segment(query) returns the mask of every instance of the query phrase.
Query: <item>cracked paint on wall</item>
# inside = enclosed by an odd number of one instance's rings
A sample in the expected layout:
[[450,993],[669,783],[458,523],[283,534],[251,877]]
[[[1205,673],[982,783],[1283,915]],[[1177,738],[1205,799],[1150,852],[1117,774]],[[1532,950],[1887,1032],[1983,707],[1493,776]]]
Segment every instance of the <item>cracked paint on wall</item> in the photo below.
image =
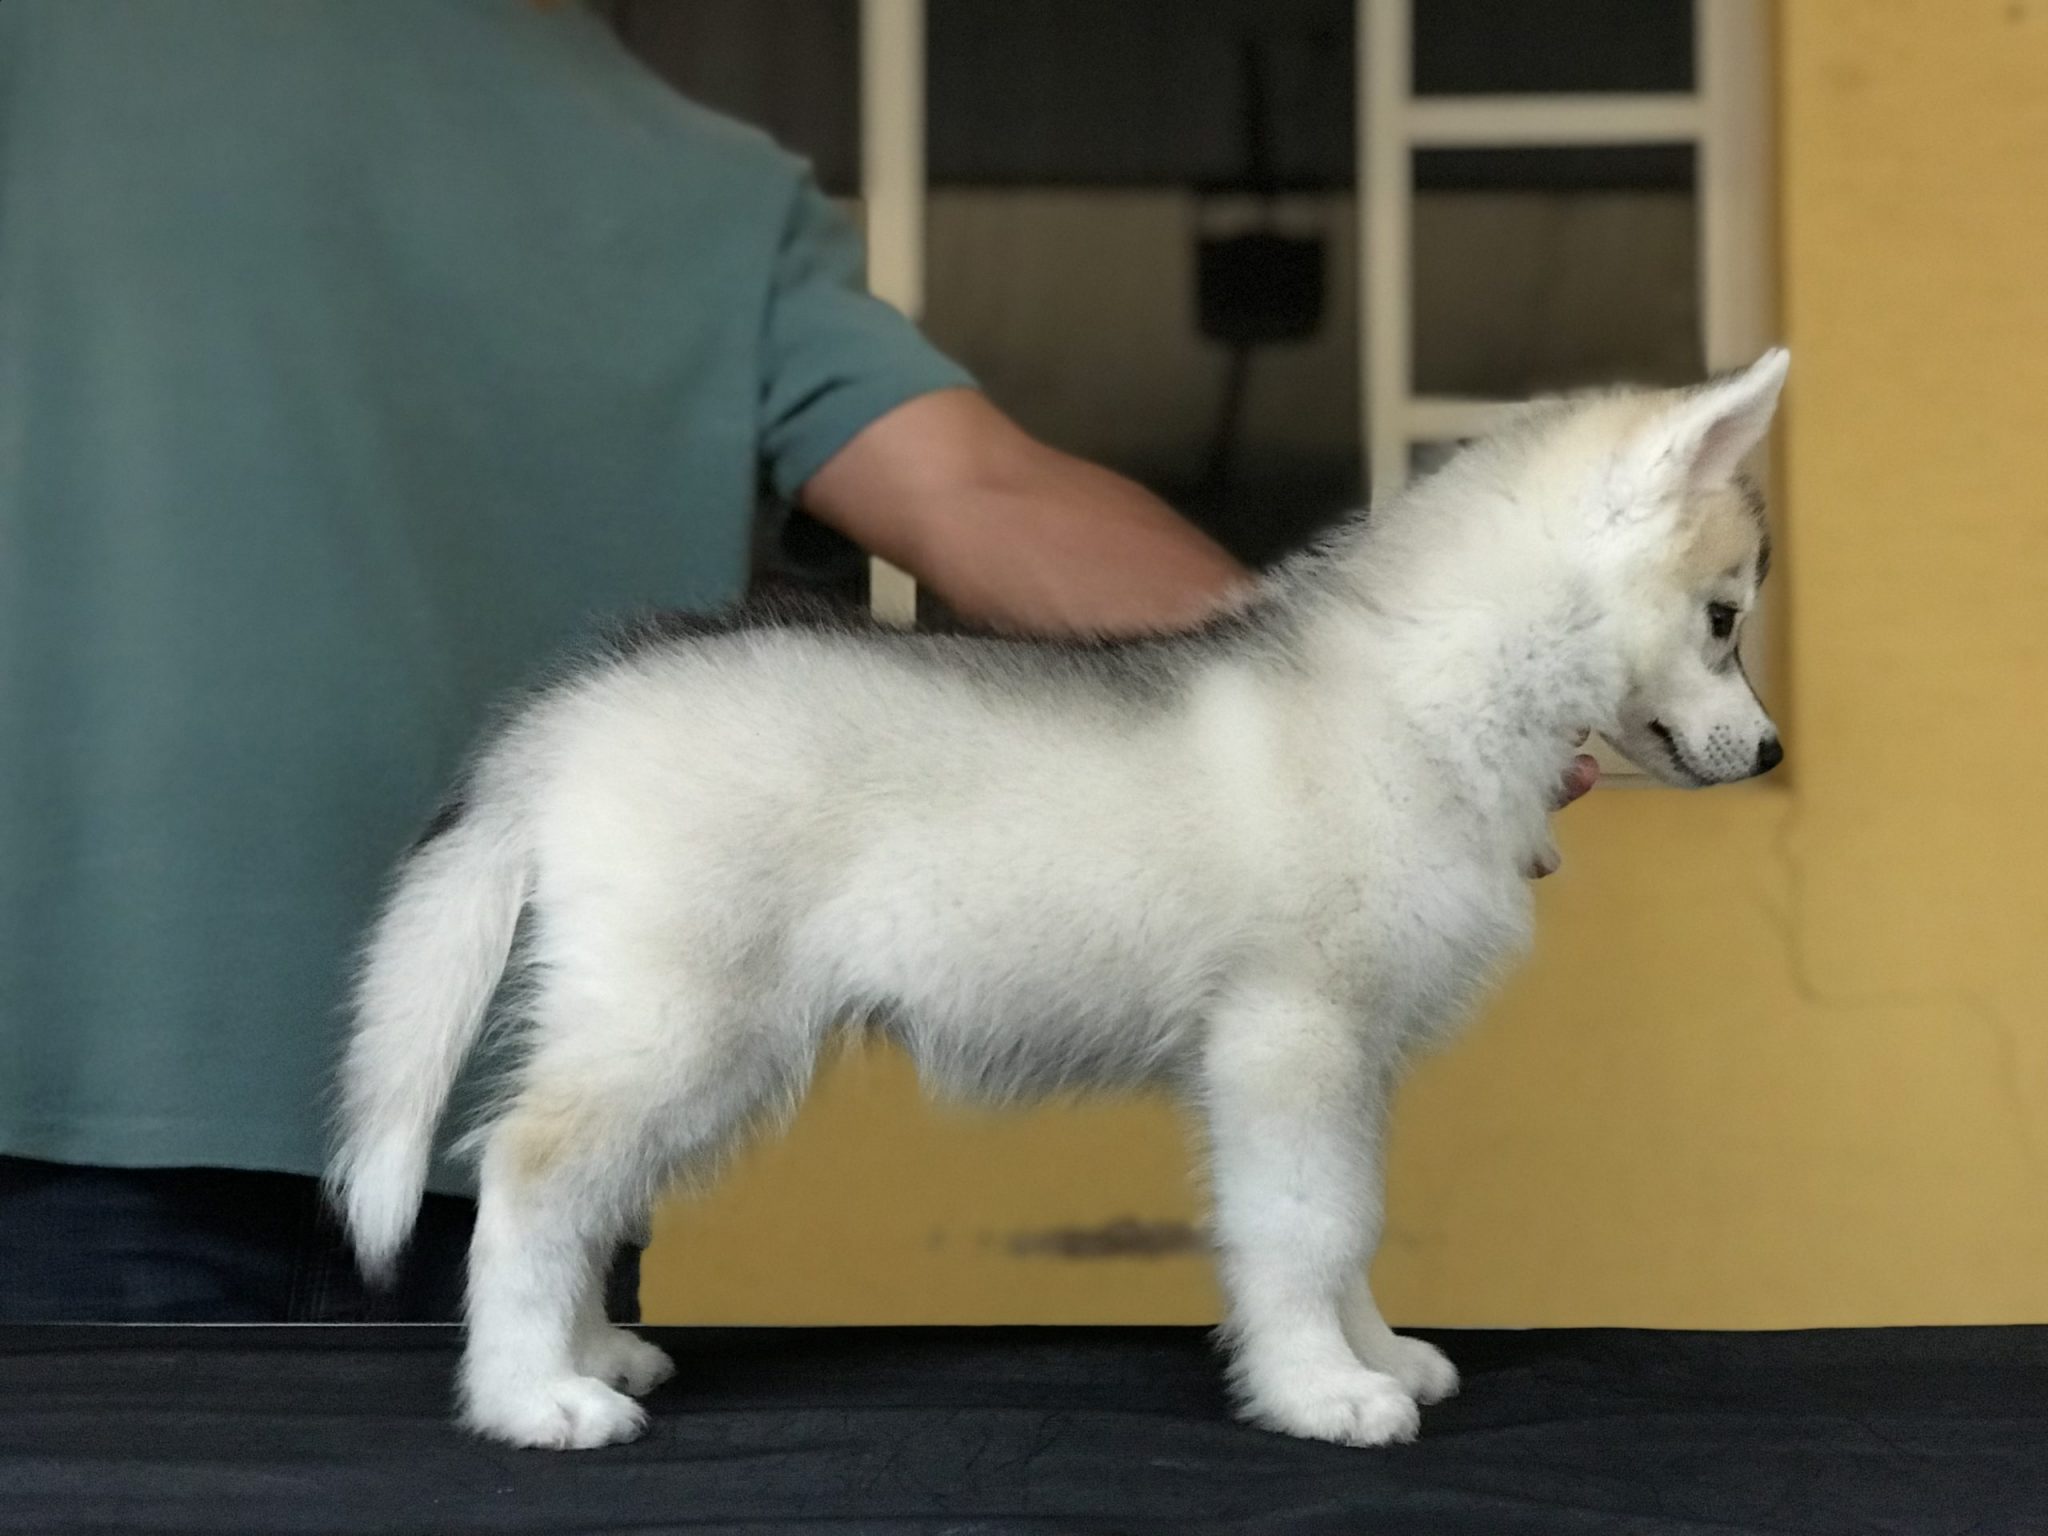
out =
[[1009,1253],[1022,1257],[1048,1257],[1065,1260],[1148,1259],[1209,1252],[1207,1237],[1194,1223],[1178,1219],[1147,1221],[1132,1217],[1120,1217],[1097,1225],[1065,1226],[1011,1233],[1003,1243]]

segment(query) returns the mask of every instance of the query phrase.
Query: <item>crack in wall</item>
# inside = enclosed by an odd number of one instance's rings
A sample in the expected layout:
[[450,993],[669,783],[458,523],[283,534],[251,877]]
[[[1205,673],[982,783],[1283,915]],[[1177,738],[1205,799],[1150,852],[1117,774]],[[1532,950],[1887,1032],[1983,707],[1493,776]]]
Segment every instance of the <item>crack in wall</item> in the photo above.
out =
[[1803,820],[1796,802],[1786,806],[1771,841],[1773,855],[1785,883],[1788,899],[1782,904],[1765,895],[1764,906],[1773,909],[1773,926],[1784,949],[1789,980],[1803,1004],[1822,1012],[1841,1012],[1854,1009],[1908,1009],[1948,1006],[1974,1019],[1986,1032],[2003,1071],[1998,1084],[2014,1120],[2021,1151],[2034,1171],[2048,1183],[2048,1131],[2021,1092],[2023,1057],[2013,1026],[1990,1000],[1967,986],[1860,990],[1824,986],[1816,976],[1814,964],[1805,944],[1808,883],[1804,862],[1793,845]]
[[1019,1257],[1051,1257],[1068,1260],[1151,1259],[1208,1254],[1211,1246],[1202,1228],[1182,1220],[1145,1221],[1134,1217],[1121,1217],[1096,1226],[1067,1226],[1011,1233],[1004,1244],[1010,1254]]

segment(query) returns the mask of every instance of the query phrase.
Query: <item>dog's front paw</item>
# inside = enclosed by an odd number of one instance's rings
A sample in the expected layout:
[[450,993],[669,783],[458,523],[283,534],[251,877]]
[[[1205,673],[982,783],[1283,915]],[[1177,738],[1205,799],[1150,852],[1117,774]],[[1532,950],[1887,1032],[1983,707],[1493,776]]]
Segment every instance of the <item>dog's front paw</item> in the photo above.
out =
[[516,1446],[551,1449],[586,1449],[632,1440],[644,1431],[648,1418],[641,1406],[603,1382],[587,1376],[571,1376],[523,1387],[470,1388],[463,1421],[475,1433]]
[[1403,1335],[1393,1335],[1384,1347],[1386,1358],[1371,1360],[1369,1364],[1392,1375],[1408,1393],[1423,1405],[1434,1404],[1455,1395],[1459,1388],[1459,1373],[1449,1358],[1439,1349],[1423,1340]]
[[1380,1446],[1414,1440],[1420,1426],[1419,1405],[1402,1384],[1389,1374],[1360,1367],[1349,1371],[1333,1371],[1304,1377],[1247,1396],[1243,1408],[1244,1416],[1256,1425],[1290,1435],[1356,1446]]
[[575,1360],[577,1370],[634,1397],[644,1396],[674,1376],[675,1365],[665,1351],[623,1328],[609,1327],[578,1345]]

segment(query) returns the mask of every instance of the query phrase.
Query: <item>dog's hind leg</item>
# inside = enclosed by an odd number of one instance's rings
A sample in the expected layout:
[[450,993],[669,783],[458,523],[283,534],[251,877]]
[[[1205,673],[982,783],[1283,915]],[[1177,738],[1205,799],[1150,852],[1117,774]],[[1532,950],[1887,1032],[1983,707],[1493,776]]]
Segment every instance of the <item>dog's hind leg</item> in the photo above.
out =
[[769,1083],[725,1012],[708,1006],[703,993],[670,987],[660,1001],[614,987],[569,989],[548,980],[534,1008],[536,1039],[510,1106],[487,1132],[482,1162],[479,1213],[471,1260],[467,1345],[461,1374],[465,1423],[481,1434],[520,1445],[583,1449],[635,1437],[645,1426],[644,1410],[617,1387],[648,1391],[669,1368],[664,1355],[604,1320],[600,1293],[604,1259],[678,1166],[713,1159],[760,1107]]
[[468,1333],[461,1378],[464,1423],[479,1433],[514,1444],[562,1449],[591,1447],[632,1438],[644,1428],[644,1414],[630,1398],[578,1368],[574,1356],[580,1298],[597,1280],[598,1230],[582,1208],[604,1153],[578,1147],[544,1169],[529,1161],[535,1111],[515,1105],[491,1131],[482,1162],[478,1218],[470,1256]]
[[1347,1283],[1364,1263],[1380,1197],[1375,1141],[1381,1109],[1380,1072],[1359,1041],[1356,1025],[1323,999],[1269,992],[1234,997],[1213,1017],[1203,1063],[1204,1102],[1211,1140],[1215,1218],[1234,1382],[1247,1418],[1283,1433],[1356,1445],[1379,1445],[1413,1438],[1420,1424],[1416,1401],[1396,1377],[1362,1362],[1345,1338],[1340,1305]]
[[602,1286],[603,1257],[621,1226],[606,1207],[621,1198],[638,1170],[617,1166],[633,1154],[618,1122],[641,1120],[601,1093],[572,1096],[558,1080],[545,1092],[527,1087],[488,1132],[481,1164],[478,1218],[470,1256],[467,1339],[461,1378],[464,1420],[475,1431],[509,1443],[563,1449],[592,1447],[635,1437],[645,1425],[641,1408],[580,1361],[578,1345],[589,1343],[587,1298]]

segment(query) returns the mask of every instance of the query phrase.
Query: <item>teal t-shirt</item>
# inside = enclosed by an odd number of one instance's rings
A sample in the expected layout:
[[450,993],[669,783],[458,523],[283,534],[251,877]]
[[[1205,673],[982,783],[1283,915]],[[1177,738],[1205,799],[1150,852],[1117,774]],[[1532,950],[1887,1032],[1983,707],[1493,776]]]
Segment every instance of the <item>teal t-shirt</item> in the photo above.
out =
[[756,133],[679,100],[580,9],[509,0],[6,0],[0,7],[0,1153],[79,1162],[318,1171],[347,970],[388,867],[426,817],[497,698],[609,613],[726,600],[742,587],[760,485],[791,493],[863,426],[915,395],[968,381],[862,285],[858,245],[796,160]]

